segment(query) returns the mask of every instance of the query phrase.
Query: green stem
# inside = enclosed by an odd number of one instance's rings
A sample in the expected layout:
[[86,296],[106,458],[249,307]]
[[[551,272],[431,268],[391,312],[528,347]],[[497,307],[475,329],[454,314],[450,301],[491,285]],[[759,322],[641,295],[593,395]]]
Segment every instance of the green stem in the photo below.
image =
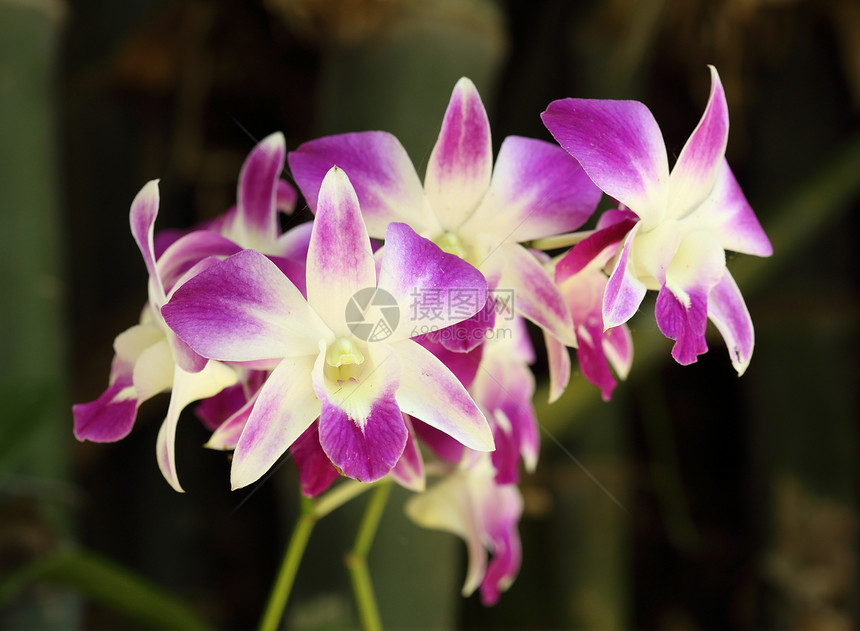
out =
[[377,482],[369,483],[364,483],[352,480],[342,482],[322,496],[319,497],[315,505],[314,512],[315,519],[320,519],[349,501],[369,490],[378,484]]
[[390,481],[386,480],[379,485],[370,499],[358,531],[353,548],[344,561],[349,571],[361,623],[365,631],[381,631],[382,626],[367,564],[367,555],[372,545],[379,523],[390,493],[392,485]]
[[259,627],[260,631],[276,631],[279,627],[302,558],[317,518],[314,512],[315,505],[313,500],[301,495],[301,514],[292,533],[286,552],[273,587],[262,619]]
[[[376,483],[366,484],[350,480],[340,484],[315,500],[301,495],[301,513],[292,534],[268,602],[259,626],[260,631],[274,631],[279,627],[302,558],[311,534],[317,521],[329,513],[376,485]],[[368,549],[380,517],[377,516],[370,533],[370,540],[367,544]],[[362,531],[365,527],[363,522]]]

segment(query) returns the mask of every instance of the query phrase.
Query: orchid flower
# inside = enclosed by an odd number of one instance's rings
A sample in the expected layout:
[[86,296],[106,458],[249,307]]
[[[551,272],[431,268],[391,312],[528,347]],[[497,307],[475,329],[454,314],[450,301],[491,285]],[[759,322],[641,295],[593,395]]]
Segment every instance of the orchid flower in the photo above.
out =
[[521,457],[528,472],[534,472],[539,454],[539,435],[536,415],[532,401],[535,389],[535,379],[528,365],[535,361],[535,353],[530,341],[524,320],[520,318],[512,318],[506,327],[497,326],[484,344],[484,354],[475,378],[469,390],[475,400],[490,420],[497,449],[491,453],[491,460],[496,472],[496,481],[500,484],[519,482],[519,465]]
[[[159,466],[168,482],[178,491],[182,489],[177,477],[173,443],[179,414],[192,401],[203,399],[210,401],[210,417],[221,402],[221,393],[230,400],[236,387],[248,398],[247,385],[236,382],[259,379],[246,369],[227,367],[218,362],[209,362],[192,351],[164,324],[160,310],[180,283],[213,261],[205,262],[208,257],[227,257],[245,247],[256,247],[273,256],[280,269],[303,288],[304,284],[304,258],[309,237],[309,226],[301,225],[282,235],[277,222],[278,209],[291,209],[295,202],[295,190],[279,178],[284,166],[286,150],[283,134],[274,133],[256,145],[243,164],[238,183],[236,206],[204,228],[163,239],[157,248],[154,226],[159,204],[157,181],[149,182],[134,199],[130,214],[131,229],[149,271],[149,300],[138,325],[119,335],[114,344],[116,353],[107,390],[95,401],[74,406],[75,431],[77,438],[102,442],[119,440],[131,431],[138,407],[146,400],[161,392],[172,390],[171,402],[158,438],[157,453]],[[241,401],[238,412],[228,417],[232,422],[222,433],[227,433],[241,418]],[[225,439],[219,434],[212,446]]]
[[[354,184],[371,237],[383,238],[390,222],[404,222],[449,253],[454,253],[483,271],[491,290],[502,287],[515,293],[515,311],[572,345],[570,314],[560,293],[545,269],[520,243],[572,230],[583,224],[599,202],[600,192],[589,180],[577,163],[555,145],[538,140],[512,136],[503,140],[494,169],[488,118],[475,85],[464,77],[457,82],[444,117],[439,136],[430,156],[423,185],[403,147],[393,135],[379,131],[342,134],[309,141],[287,156],[295,180],[313,210],[324,175],[334,163],[345,170]],[[469,350],[481,342],[483,335],[472,335],[470,341],[441,339],[452,350]],[[478,327],[492,327],[491,317]]]
[[[285,166],[286,146],[283,134],[277,131],[265,138],[257,144],[245,160],[241,169],[237,187],[237,204],[208,225],[206,229],[217,232],[244,248],[256,250],[267,255],[303,262],[306,254],[311,227],[309,221],[281,234],[277,211],[292,212],[297,196],[295,189],[279,177]],[[296,278],[289,274],[294,283],[303,283],[303,268]]]
[[[221,363],[208,361],[195,353],[166,326],[161,316],[161,308],[183,281],[213,262],[210,255],[235,253],[238,247],[214,233],[192,233],[181,238],[171,245],[156,262],[153,241],[153,230],[159,204],[157,181],[151,181],[135,196],[130,213],[131,229],[149,272],[149,300],[143,312],[140,323],[117,336],[114,343],[115,353],[108,389],[95,401],[74,406],[75,434],[78,439],[99,442],[113,442],[125,437],[132,429],[138,408],[144,401],[169,389],[172,393],[166,417],[159,431],[156,450],[159,466],[165,478],[176,491],[183,491],[175,471],[174,437],[180,412],[192,401],[210,397],[237,382],[237,374],[233,369]],[[193,262],[197,263],[184,274],[179,273]]]
[[[300,224],[281,234],[278,212],[292,213],[297,197],[297,191],[280,177],[285,165],[286,145],[283,133],[277,132],[266,137],[253,148],[243,163],[237,183],[237,204],[221,215],[198,228],[218,233],[244,249],[254,249],[268,256],[304,294],[305,288],[305,263],[312,222]],[[207,443],[205,447],[222,450],[232,450],[248,416],[251,406],[262,383],[258,371],[239,369],[240,382],[197,406],[197,414],[208,428],[216,431]]]
[[[430,347],[437,357],[455,360],[453,370],[465,385],[463,377],[468,377],[468,391],[488,419],[494,436],[495,448],[491,455],[491,462],[496,471],[497,482],[501,484],[516,483],[519,479],[519,467],[521,458],[528,472],[533,472],[536,467],[539,449],[539,439],[536,415],[532,402],[535,388],[535,379],[528,366],[535,361],[534,350],[529,339],[524,319],[509,313],[510,317],[503,320],[505,327],[499,324],[487,334],[485,343],[468,353],[441,352],[437,344]],[[418,421],[414,427],[420,439],[438,458],[453,464],[459,464],[475,457],[449,436]]]
[[[458,468],[426,491],[410,498],[405,505],[406,515],[419,526],[449,532],[462,538],[467,544],[469,562],[466,579],[462,590],[463,596],[468,596],[480,587],[482,602],[486,605],[496,604],[501,593],[510,586],[518,573],[521,561],[521,545],[517,527],[522,511],[522,496],[515,484],[498,484],[495,479],[496,473],[487,454],[474,454],[473,461]],[[488,564],[487,551],[493,554]]]
[[[605,266],[617,253],[619,242],[635,223],[630,218],[631,213],[623,210],[609,210],[602,215],[593,234],[576,245],[566,254],[549,266],[553,268],[555,278],[570,310],[578,343],[576,351],[580,370],[585,378],[600,388],[603,400],[608,402],[617,383],[610,370],[610,366],[621,379],[626,379],[632,365],[633,353],[632,337],[626,324],[604,328],[602,305],[608,279],[603,270]],[[546,339],[551,374],[565,375],[562,390],[570,373],[570,357],[562,343],[554,339]],[[561,395],[555,379],[551,379],[550,403]]]
[[[327,490],[340,474],[321,446],[319,438],[319,420],[317,420],[290,446],[289,450],[299,472],[299,482],[303,495],[310,497],[315,497]],[[403,419],[409,431],[409,435],[402,454],[390,472],[391,477],[399,484],[408,490],[422,493],[425,489],[425,479],[424,462],[419,449],[410,417],[404,414]]]
[[[406,305],[415,289],[476,291],[480,301],[465,315],[446,314],[448,325],[472,316],[486,299],[486,284],[477,269],[444,252],[403,224],[393,223],[387,228],[385,254],[381,261],[379,277],[356,194],[345,172],[335,166],[328,172],[320,188],[307,259],[307,299],[269,259],[255,251],[247,249],[215,265],[184,284],[161,310],[167,323],[193,350],[210,359],[274,367],[260,391],[235,448],[231,476],[233,489],[257,481],[319,417],[319,442],[329,459],[345,475],[367,482],[386,476],[405,449],[409,433],[401,413],[408,413],[447,433],[469,447],[483,452],[494,449],[491,431],[483,415],[453,374],[433,355],[411,339],[420,320],[408,309],[393,318],[394,305]],[[355,324],[379,295],[390,297],[387,314],[389,329],[384,340]],[[360,290],[365,297],[363,305],[356,304]]]
[[682,150],[671,173],[659,127],[647,107],[636,101],[565,99],[552,102],[542,116],[545,125],[561,146],[575,158],[598,187],[628,208],[637,218],[617,256],[602,300],[603,326],[610,329],[627,321],[638,308],[647,290],[658,290],[656,316],[659,330],[675,341],[671,354],[680,364],[689,364],[708,349],[705,340],[706,321],[710,318],[725,339],[733,364],[739,375],[745,371],[751,359],[754,343],[753,325],[739,288],[726,268],[725,250],[769,257],[773,249],[724,158],[728,134],[728,114],[724,91],[716,69],[711,66],[711,92],[704,114]]

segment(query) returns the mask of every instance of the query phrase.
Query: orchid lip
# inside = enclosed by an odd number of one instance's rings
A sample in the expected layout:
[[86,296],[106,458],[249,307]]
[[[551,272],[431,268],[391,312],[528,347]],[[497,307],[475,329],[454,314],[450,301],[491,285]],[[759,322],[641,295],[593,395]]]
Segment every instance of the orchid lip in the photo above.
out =
[[365,361],[364,354],[351,336],[340,336],[331,343],[326,350],[324,372],[326,378],[335,383],[354,381],[358,381],[363,371],[362,365]]
[[434,239],[434,243],[440,247],[444,252],[455,255],[462,259],[466,260],[468,255],[468,249],[459,236],[454,232],[449,231],[444,233],[440,236]]

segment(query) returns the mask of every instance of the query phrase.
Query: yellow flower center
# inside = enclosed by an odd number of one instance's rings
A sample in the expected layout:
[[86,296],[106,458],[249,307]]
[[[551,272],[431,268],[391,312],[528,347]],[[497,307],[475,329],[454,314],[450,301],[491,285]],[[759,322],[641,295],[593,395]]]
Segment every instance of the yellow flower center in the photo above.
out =
[[465,245],[456,233],[450,232],[446,232],[433,241],[443,250],[443,251],[457,256],[465,260],[468,253]]
[[326,364],[324,368],[325,376],[332,381],[339,382],[358,380],[362,371],[361,366],[365,360],[364,356],[352,336],[340,336],[328,348],[326,352]]

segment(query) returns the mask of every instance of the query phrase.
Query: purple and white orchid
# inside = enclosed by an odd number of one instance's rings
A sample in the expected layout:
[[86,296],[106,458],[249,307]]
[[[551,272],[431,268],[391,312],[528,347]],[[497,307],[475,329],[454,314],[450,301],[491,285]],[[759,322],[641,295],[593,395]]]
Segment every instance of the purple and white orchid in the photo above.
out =
[[358,292],[368,289],[393,297],[395,305],[407,305],[416,288],[477,291],[476,306],[463,316],[445,314],[450,325],[474,314],[486,300],[486,283],[478,271],[455,256],[447,254],[403,224],[392,223],[386,231],[386,246],[378,274],[356,193],[344,171],[334,166],[321,184],[307,261],[307,299],[267,257],[247,249],[206,270],[180,288],[162,311],[168,325],[202,356],[222,361],[251,363],[273,369],[260,391],[235,448],[231,477],[234,489],[258,480],[319,416],[319,441],[328,458],[343,474],[368,483],[387,475],[404,452],[409,433],[401,412],[410,414],[450,435],[472,449],[487,451],[493,448],[492,434],[484,417],[459,381],[437,358],[411,339],[420,320],[407,309],[383,341],[356,335],[346,312]]
[[[499,287],[515,292],[515,311],[571,345],[576,345],[566,304],[549,274],[521,243],[576,229],[592,214],[601,195],[576,162],[552,143],[512,135],[503,141],[494,168],[488,117],[475,86],[469,79],[461,78],[455,87],[443,119],[441,131],[429,159],[423,186],[404,148],[393,135],[379,131],[350,133],[311,140],[289,154],[288,159],[295,181],[313,209],[324,174],[335,163],[346,171],[354,185],[371,237],[383,238],[390,222],[403,222],[450,253],[456,254],[483,271],[491,291]],[[491,318],[486,318],[470,344],[450,344],[451,350],[469,350],[481,342],[483,331],[493,325]]]
[[605,193],[622,203],[638,218],[618,254],[603,297],[603,324],[607,329],[625,323],[638,308],[647,290],[658,290],[656,313],[659,330],[676,342],[671,353],[680,364],[689,364],[708,349],[705,340],[706,321],[709,317],[725,339],[734,366],[740,376],[750,363],[754,342],[753,325],[742,296],[726,267],[725,250],[769,257],[773,249],[724,158],[729,126],[725,95],[716,69],[710,66],[712,83],[709,100],[702,118],[682,150],[671,173],[659,127],[647,107],[636,101],[565,99],[552,102],[541,116],[546,126],[562,147],[578,160],[587,174]]
[[158,182],[152,180],[136,195],[130,210],[131,230],[149,272],[149,299],[138,324],[118,336],[114,344],[116,353],[107,390],[95,401],[74,406],[75,434],[79,439],[106,442],[119,440],[131,431],[139,405],[160,392],[172,391],[167,414],[157,438],[157,460],[162,473],[175,490],[182,491],[176,471],[174,439],[180,413],[191,402],[202,399],[207,400],[247,379],[249,371],[217,362],[210,362],[192,351],[163,321],[160,309],[181,284],[219,259],[239,252],[242,248],[255,246],[272,255],[280,269],[303,288],[304,284],[304,258],[310,233],[309,226],[301,225],[281,235],[277,220],[278,209],[289,209],[295,200],[295,190],[279,178],[284,166],[286,150],[283,134],[275,133],[260,142],[244,161],[237,188],[237,205],[202,229],[171,237],[156,248],[154,226],[159,207]]
[[75,434],[78,439],[99,442],[113,442],[126,436],[132,429],[138,407],[145,401],[159,393],[171,390],[171,398],[166,417],[159,431],[156,450],[159,466],[166,479],[176,491],[183,491],[175,471],[174,437],[180,413],[192,401],[211,397],[238,381],[236,370],[218,362],[210,362],[195,353],[167,327],[161,316],[161,308],[184,281],[211,263],[215,254],[230,254],[238,250],[237,246],[217,235],[210,233],[191,233],[174,242],[156,262],[153,241],[153,229],[159,206],[158,181],[151,181],[135,196],[130,213],[131,230],[149,272],[149,301],[143,311],[140,323],[117,336],[114,343],[115,353],[108,389],[95,401],[74,406]]
[[[768,257],[773,249],[725,161],[728,127],[727,103],[717,71],[711,66],[711,92],[705,112],[671,171],[659,127],[642,102],[565,99],[551,103],[541,118],[560,145],[511,135],[503,141],[494,166],[488,117],[474,84],[464,77],[455,84],[423,182],[397,138],[379,130],[313,139],[287,155],[284,135],[275,132],[256,145],[244,162],[238,181],[236,205],[217,218],[186,232],[153,233],[159,202],[157,180],[145,185],[131,205],[130,227],[149,274],[148,299],[139,323],[117,337],[109,385],[97,400],[74,406],[75,434],[80,440],[116,441],[130,433],[140,404],[160,392],[171,391],[170,403],[157,440],[157,463],[171,487],[181,492],[173,443],[180,413],[191,401],[203,399],[197,414],[212,433],[206,447],[233,451],[231,481],[234,490],[258,481],[288,450],[297,464],[302,494],[315,498],[343,475],[355,479],[316,505],[332,505],[387,476],[414,493],[405,509],[416,524],[453,533],[465,539],[470,560],[463,595],[479,590],[484,604],[494,604],[515,578],[522,558],[517,526],[524,506],[518,487],[521,465],[534,472],[539,454],[532,348],[525,319],[539,326],[546,342],[551,403],[560,397],[572,374],[568,347],[576,347],[581,373],[599,388],[605,401],[630,370],[634,351],[627,323],[649,289],[658,291],[655,314],[660,331],[675,341],[672,356],[687,365],[707,350],[704,333],[709,318],[724,337],[738,375],[747,370],[754,347],[753,325],[741,294],[726,267],[726,250]],[[316,219],[282,233],[279,212],[292,213],[298,194],[281,176],[286,162]],[[600,217],[594,230],[576,232],[595,210],[603,191],[619,203]],[[543,251],[571,247],[554,258]],[[425,490],[425,477],[443,476]],[[370,238],[385,240],[375,251]]]
[[[602,307],[608,279],[603,270],[607,263],[615,257],[621,239],[635,224],[628,211],[608,210],[601,216],[593,233],[578,243],[567,253],[551,265],[556,280],[571,312],[578,344],[576,352],[580,370],[585,378],[600,388],[603,400],[608,402],[617,383],[609,367],[622,379],[626,379],[632,365],[633,355],[633,340],[626,324],[605,328]],[[547,339],[550,372],[570,376],[570,357],[559,340]],[[552,378],[550,401],[554,401],[562,393]]]
[[[462,538],[466,542],[468,553],[468,570],[462,593],[467,597],[480,587],[481,599],[486,606],[495,604],[503,591],[511,585],[519,570],[522,553],[517,527],[523,508],[522,495],[515,484],[499,484],[496,480],[496,472],[487,455],[473,453],[472,457],[425,492],[411,497],[405,507],[406,513],[418,526],[450,532]],[[488,551],[493,555],[488,563]]]

